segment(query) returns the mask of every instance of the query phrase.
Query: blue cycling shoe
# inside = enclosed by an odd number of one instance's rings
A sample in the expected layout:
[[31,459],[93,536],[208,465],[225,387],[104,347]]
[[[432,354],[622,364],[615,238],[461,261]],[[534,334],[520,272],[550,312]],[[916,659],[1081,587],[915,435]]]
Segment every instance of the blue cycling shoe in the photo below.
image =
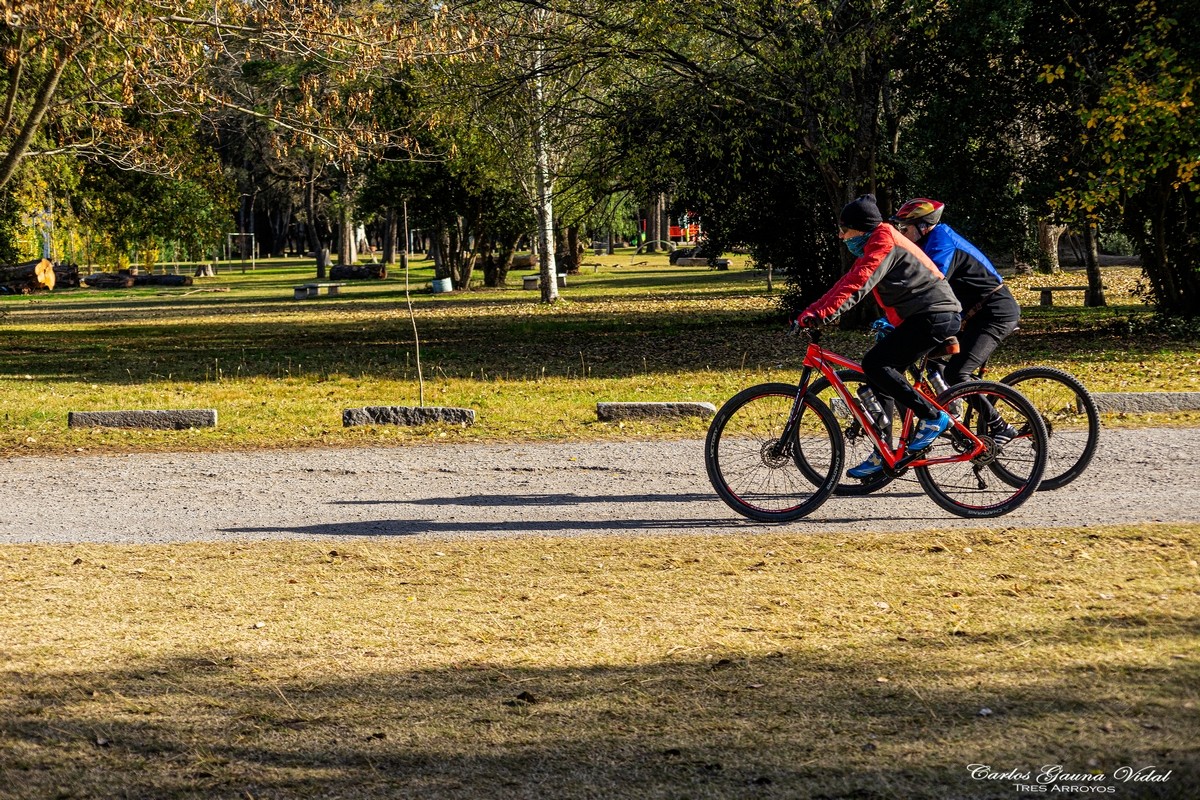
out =
[[938,417],[932,420],[922,420],[918,425],[915,436],[908,446],[909,451],[919,451],[927,448],[943,433],[951,426],[952,421],[949,415],[943,411],[939,411]]
[[860,479],[871,477],[881,472],[883,468],[883,463],[880,454],[874,450],[868,458],[858,465],[847,470],[847,476],[851,478]]

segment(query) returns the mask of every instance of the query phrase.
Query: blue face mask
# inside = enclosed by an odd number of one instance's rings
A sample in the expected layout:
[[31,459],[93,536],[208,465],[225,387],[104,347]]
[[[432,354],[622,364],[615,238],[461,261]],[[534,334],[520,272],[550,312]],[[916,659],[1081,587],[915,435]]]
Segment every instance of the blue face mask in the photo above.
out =
[[866,243],[870,237],[869,232],[864,234],[844,240],[847,249],[856,257],[861,257],[864,253]]

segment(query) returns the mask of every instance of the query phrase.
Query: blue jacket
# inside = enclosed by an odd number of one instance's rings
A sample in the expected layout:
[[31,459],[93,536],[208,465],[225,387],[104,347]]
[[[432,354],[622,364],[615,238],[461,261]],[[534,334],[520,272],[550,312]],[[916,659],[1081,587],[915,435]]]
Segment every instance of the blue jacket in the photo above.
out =
[[993,293],[1003,284],[1003,280],[988,258],[971,243],[946,224],[942,223],[933,227],[929,234],[919,242],[921,248],[947,279],[951,288],[964,309],[971,309]]

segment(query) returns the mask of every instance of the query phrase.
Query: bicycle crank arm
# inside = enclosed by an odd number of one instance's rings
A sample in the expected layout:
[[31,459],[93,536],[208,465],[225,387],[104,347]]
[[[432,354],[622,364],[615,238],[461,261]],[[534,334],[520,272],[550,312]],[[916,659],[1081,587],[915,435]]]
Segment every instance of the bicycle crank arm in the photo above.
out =
[[[911,464],[919,459],[926,454],[924,450],[909,451],[903,458],[899,459],[893,469],[897,475],[903,473]],[[885,463],[884,467],[885,471],[889,471]]]

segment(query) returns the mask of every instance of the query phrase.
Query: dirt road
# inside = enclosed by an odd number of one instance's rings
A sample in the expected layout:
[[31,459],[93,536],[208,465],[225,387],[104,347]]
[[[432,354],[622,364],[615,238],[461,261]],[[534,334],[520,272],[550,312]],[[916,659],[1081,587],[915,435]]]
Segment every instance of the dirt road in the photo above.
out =
[[380,537],[443,538],[524,535],[664,535],[693,532],[848,532],[1003,526],[1068,526],[1161,521],[1200,522],[1200,429],[1106,430],[1095,462],[1082,479],[1057,492],[1041,492],[1015,513],[992,521],[966,521],[939,510],[910,479],[868,498],[832,498],[811,517],[785,526],[761,525],[740,518],[717,499],[706,479],[700,441],[499,445],[452,445],[381,449],[9,459],[0,474],[0,542],[153,542]]

